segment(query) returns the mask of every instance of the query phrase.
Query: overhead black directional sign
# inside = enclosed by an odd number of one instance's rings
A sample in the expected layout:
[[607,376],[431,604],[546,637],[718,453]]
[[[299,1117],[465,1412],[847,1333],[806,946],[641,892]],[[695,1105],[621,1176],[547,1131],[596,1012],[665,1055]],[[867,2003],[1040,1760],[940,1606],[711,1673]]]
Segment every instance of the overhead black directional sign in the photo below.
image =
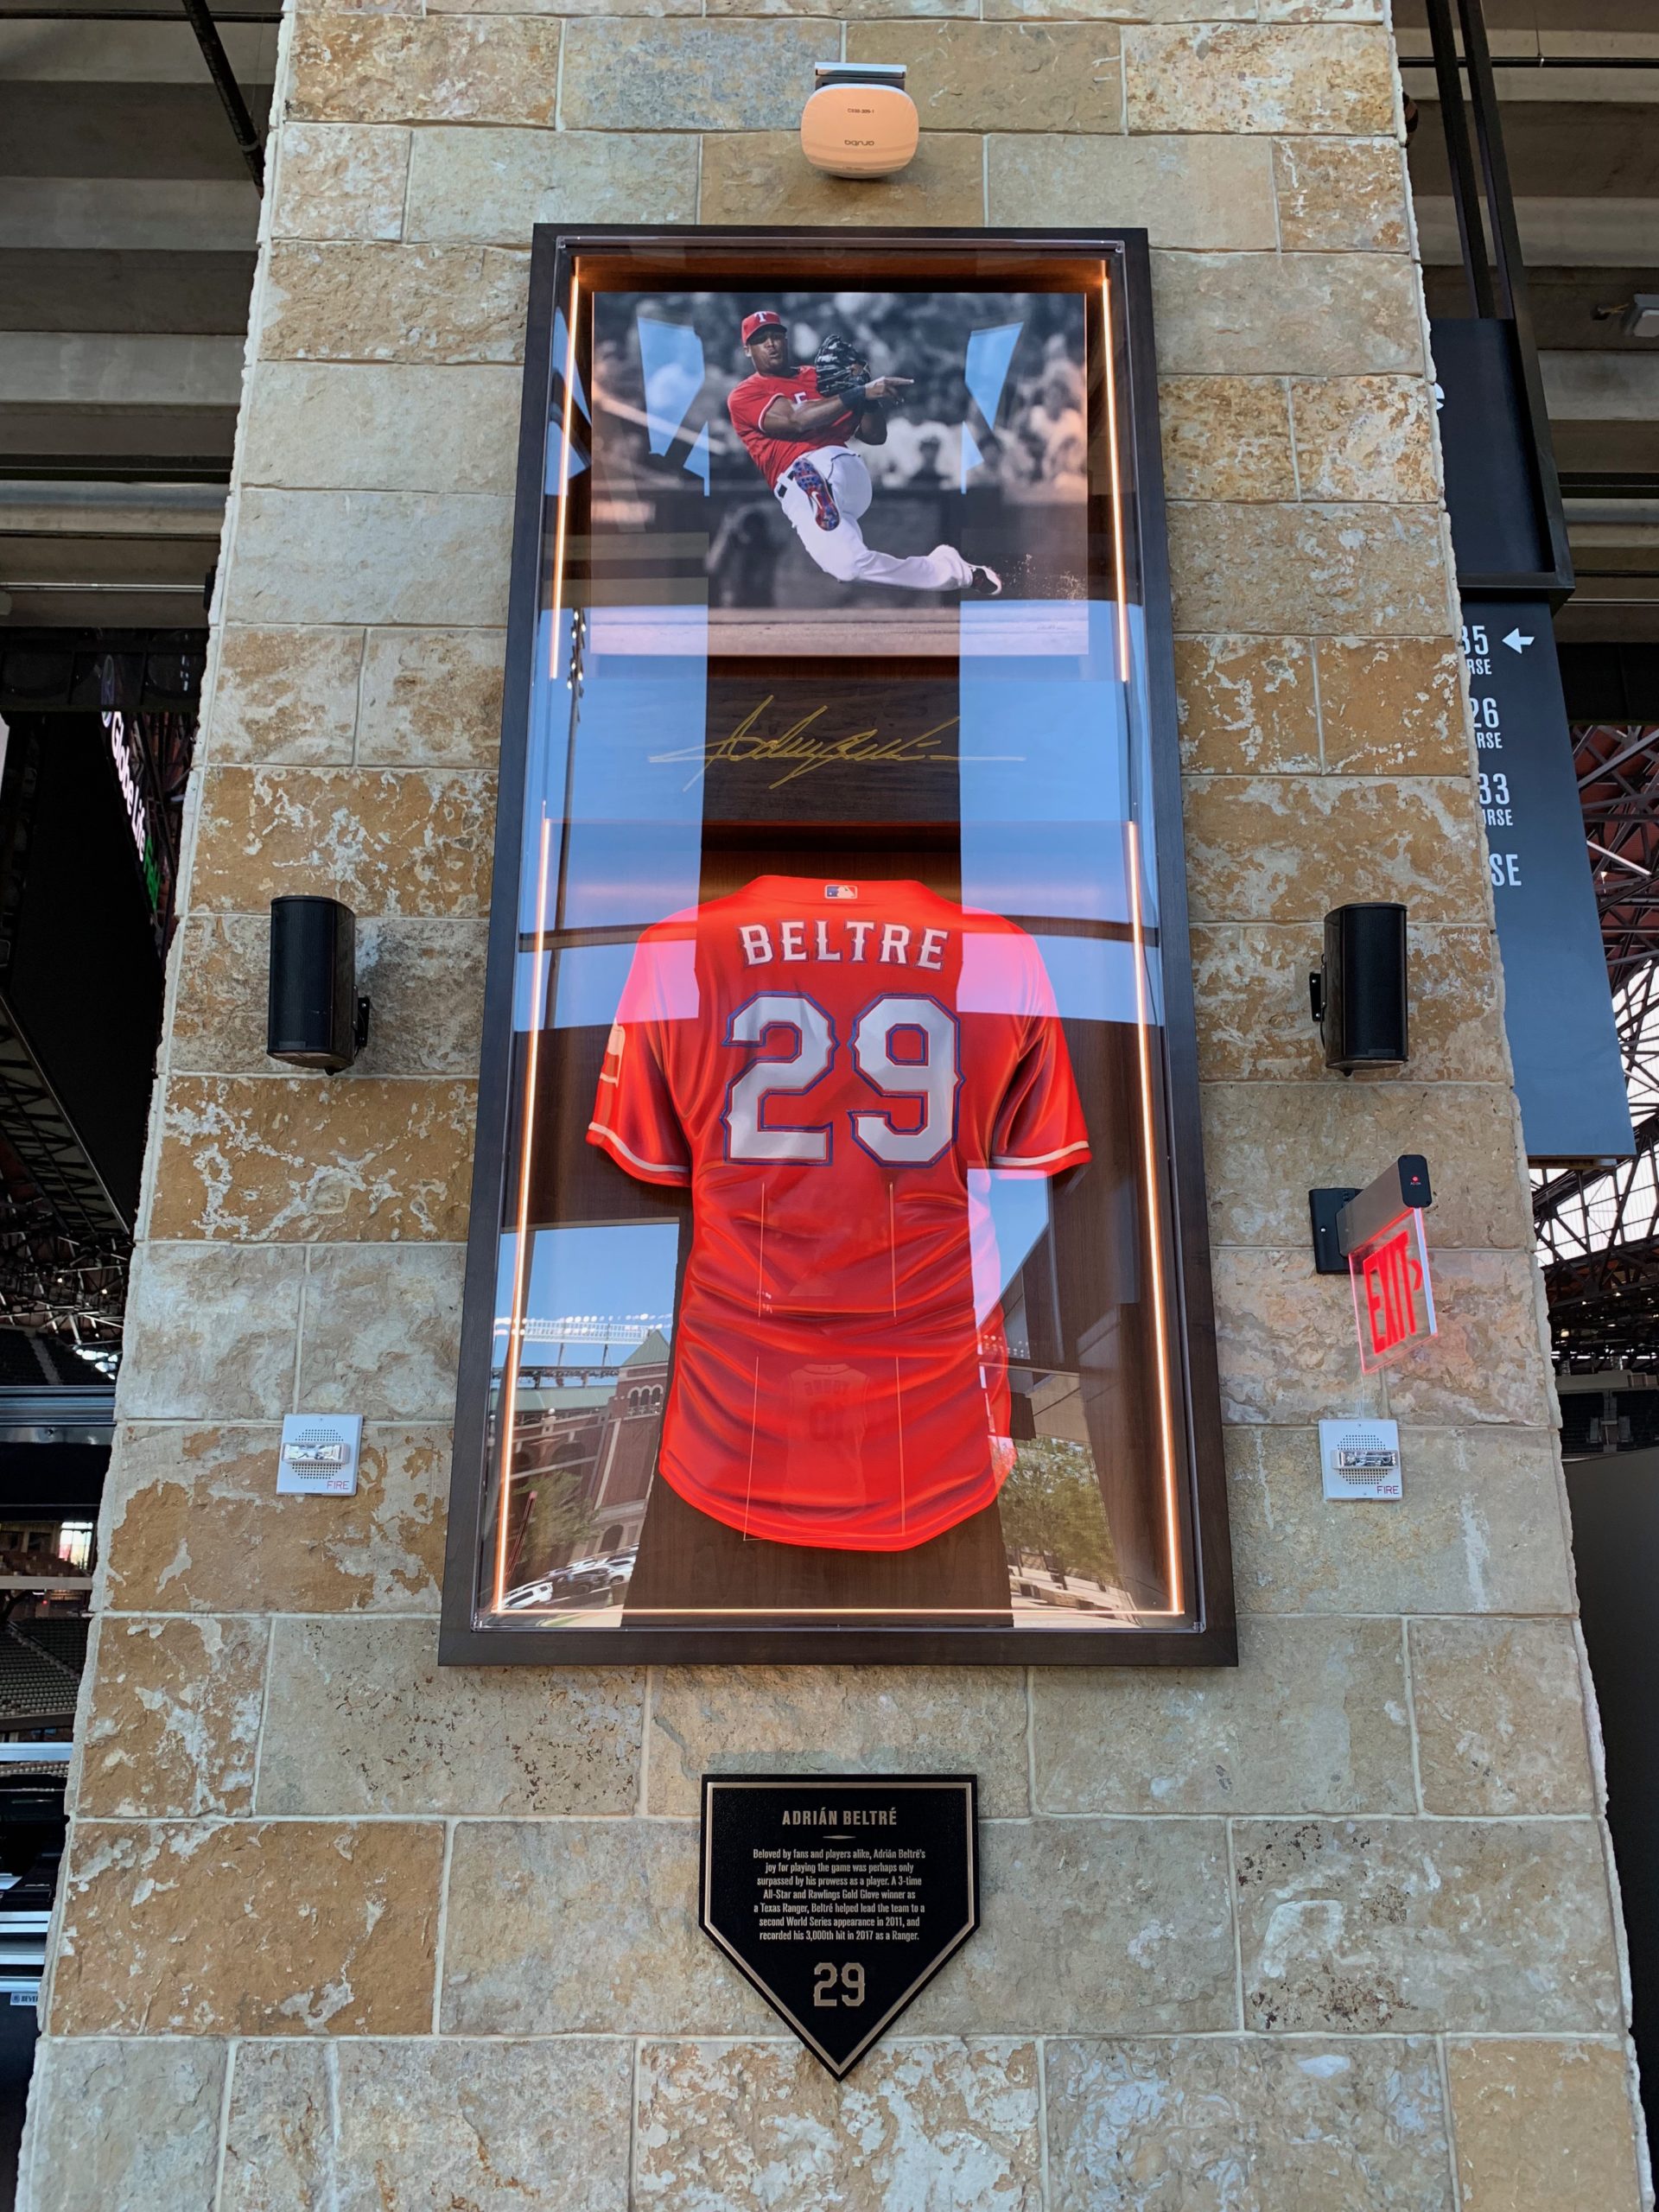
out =
[[974,1777],[703,1777],[700,1921],[703,1929],[836,2080],[844,2077],[977,1927],[976,1784]]

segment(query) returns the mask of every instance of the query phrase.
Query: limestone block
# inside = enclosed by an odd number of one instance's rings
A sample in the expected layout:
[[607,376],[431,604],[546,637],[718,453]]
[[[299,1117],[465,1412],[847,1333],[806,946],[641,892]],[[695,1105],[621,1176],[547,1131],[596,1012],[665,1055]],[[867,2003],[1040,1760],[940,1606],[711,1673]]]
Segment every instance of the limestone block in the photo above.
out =
[[379,491],[302,491],[249,487],[239,497],[226,598],[227,618],[259,623],[325,621],[499,627],[505,622],[510,559],[512,500],[499,495]]
[[[707,13],[712,17],[750,14],[766,16],[814,16],[848,21],[873,17],[886,20],[913,17],[980,19],[976,0],[707,0]],[[1057,7],[1042,10],[1052,16],[1082,14],[1083,9]]]
[[1166,492],[1172,498],[1234,500],[1283,500],[1296,499],[1296,465],[1291,443],[1289,408],[1283,383],[1270,378],[1201,378],[1166,379],[1159,386],[1159,402]]
[[1597,1795],[1590,1762],[1580,1657],[1572,1623],[1567,1620],[1421,1620],[1409,1624],[1413,1693],[1425,1809],[1440,1815],[1575,1814],[1596,1810]]
[[984,12],[987,19],[1014,17],[1023,19],[1109,19],[1123,23],[1255,19],[1258,0],[986,0]]
[[499,755],[505,638],[498,632],[458,629],[371,630],[365,643],[357,757],[359,762],[396,766],[494,766]]
[[[480,918],[359,918],[356,934],[358,985],[372,1007],[369,1041],[353,1067],[353,1077],[476,1075],[479,1064],[486,925]],[[170,1065],[176,1072],[236,1074],[274,1071],[265,1052],[269,922],[265,915],[192,914],[181,925],[179,986],[170,1042]]]
[[281,1432],[276,1427],[175,1427],[125,1425],[118,1430],[107,1490],[103,1601],[117,1611],[436,1612],[443,1552],[443,1502],[449,1471],[450,1438],[447,1427],[365,1427],[356,1495],[349,1497],[278,1497],[274,1490]]
[[514,362],[522,359],[528,290],[528,254],[471,245],[278,245],[270,250],[257,346],[262,359],[448,364]]
[[1329,772],[1363,775],[1469,773],[1469,734],[1459,686],[1461,653],[1451,639],[1320,639],[1315,647],[1325,764]]
[[1046,1814],[1328,1812],[1401,1812],[1415,1809],[1402,1638],[1395,1621],[1245,1620],[1238,1669],[1039,1668],[1033,1672],[1033,1751],[1038,1810]]
[[561,118],[563,128],[653,131],[796,130],[816,61],[833,57],[823,27],[812,21],[709,20],[643,22],[621,41],[609,24],[598,21],[575,22],[566,27]]
[[847,31],[846,56],[855,61],[903,62],[908,66],[906,87],[917,104],[923,128],[967,131],[1122,132],[1122,96],[1118,29],[1112,25],[927,22],[854,22]]
[[349,761],[352,757],[364,638],[361,629],[272,627],[227,625],[219,632],[217,671],[207,718],[206,757],[216,762],[291,763],[320,766]]
[[1281,631],[1389,637],[1445,635],[1450,619],[1440,513],[1434,508],[1342,503],[1230,505],[1177,501],[1168,509],[1175,627],[1186,632],[1247,631],[1256,621]]
[[125,1326],[125,1354],[118,1397],[123,1418],[260,1420],[278,1417],[291,1407],[305,1255],[299,1251],[141,1243],[134,1255]]
[[288,114],[296,120],[390,124],[410,122],[553,125],[557,105],[561,25],[541,16],[375,16],[308,13],[296,19],[289,54]]
[[915,2033],[1165,2033],[1224,2029],[1236,2025],[1238,1994],[1223,1825],[1220,1821],[1067,1819],[988,1823],[982,1832],[982,1926],[906,2016]]
[[652,1708],[649,1810],[698,1817],[702,1775],[813,1772],[977,1771],[982,1815],[993,1818],[1027,1814],[1026,1682],[1018,1670],[993,1668],[667,1668],[657,1678]]
[[1567,2206],[1595,2207],[1595,2212],[1636,2212],[1646,2201],[1637,2167],[1628,2061],[1618,2044],[1532,2039],[1447,2044],[1446,2060],[1457,2146],[1457,2168],[1463,2212],[1563,2212]]
[[1293,381],[1291,391],[1295,425],[1297,465],[1303,497],[1323,500],[1375,500],[1399,504],[1434,504],[1442,493],[1433,443],[1431,388],[1424,378],[1413,375]]
[[363,916],[476,916],[488,902],[493,779],[474,773],[408,770],[359,773],[230,767],[207,772],[201,786],[201,819],[190,893],[196,911],[257,913],[276,895],[327,889]]
[[77,1821],[60,1894],[61,1929],[51,1991],[51,2031],[71,2035],[132,2032],[161,2035],[419,2034],[430,2027],[443,1830],[438,1822],[161,1822],[142,1826]]
[[[1166,375],[1211,373],[1331,375],[1422,370],[1420,292],[1414,270],[1406,262],[1364,253],[1212,253],[1202,256],[1154,251],[1153,274],[1160,370]],[[1253,142],[1222,140],[1217,143],[1239,146],[1254,158]],[[1184,149],[1194,142],[1177,138],[1169,143]],[[1166,242],[1154,232],[1154,247]]]
[[1336,1821],[1239,1821],[1234,1841],[1247,2027],[1286,2031],[1469,2031],[1567,2032],[1616,2029],[1622,2011],[1599,1831],[1593,1821],[1474,1822],[1390,1820]]
[[1402,153],[1390,136],[1372,140],[1295,137],[1280,141],[1274,149],[1274,172],[1282,243],[1286,251],[1365,251],[1404,253],[1410,244]]
[[1432,1160],[1436,1196],[1427,1230],[1432,1245],[1530,1250],[1533,1226],[1518,1165],[1514,1101],[1508,1085],[1377,1082],[1358,1092],[1338,1074],[1293,1086],[1256,1082],[1206,1084],[1202,1099],[1211,1236],[1216,1244],[1290,1246],[1309,1235],[1306,1191],[1357,1180],[1356,1164],[1420,1150]]
[[[1324,1069],[1319,1028],[1310,1017],[1306,977],[1322,960],[1323,930],[1313,920],[1294,925],[1200,925],[1192,934],[1201,1075],[1207,1079],[1295,1080],[1316,1078]],[[1507,1050],[1497,1001],[1496,958],[1491,931],[1476,926],[1412,925],[1409,973],[1410,1075],[1432,1082],[1507,1083],[1509,1077]],[[1361,1074],[1349,1080],[1368,1089],[1391,1077]]]
[[213,2212],[226,2053],[223,2044],[204,2040],[53,2039],[39,2044],[30,2086],[29,2115],[17,2180],[19,2212]]
[[698,1929],[696,1908],[697,1840],[693,1822],[632,1819],[518,1823],[508,1821],[467,1821],[455,1829],[448,1892],[441,2023],[446,2034],[535,2035],[577,2032],[729,2035],[776,2028],[775,2017]]
[[[647,134],[438,127],[416,133],[411,162],[405,233],[412,239],[482,239],[522,247],[537,222],[691,222],[696,215],[697,141]],[[673,14],[692,11],[677,0],[675,5],[642,6],[626,12]]]
[[1293,1249],[1226,1248],[1213,1253],[1212,1270],[1224,1420],[1234,1422],[1294,1423],[1385,1411],[1382,1382],[1361,1371],[1346,1281],[1315,1276],[1309,1242]]
[[1319,707],[1312,645],[1303,639],[1237,636],[1176,639],[1175,664],[1183,768],[1192,773],[1317,773],[1321,765]]
[[99,1626],[91,1704],[83,1730],[75,1810],[81,1818],[188,1817],[246,1813],[251,1807],[269,1631],[264,1622],[205,1617],[186,1619],[105,1618]]
[[465,1236],[476,1085],[468,1081],[355,1077],[327,1083],[314,1077],[204,1077],[179,1074],[168,1079],[162,1103],[162,1145],[152,1187],[150,1233],[156,1237],[303,1243],[327,1241],[460,1241]]
[[[1227,254],[1273,245],[1275,235],[1265,145],[1240,139],[1177,137],[1130,139],[1097,134],[1088,136],[994,135],[988,140],[988,219],[995,225],[1104,223],[1146,227],[1155,247],[1198,248]],[[1160,328],[1160,357],[1166,365],[1188,365],[1165,354]]]
[[[702,141],[701,219],[707,224],[752,222],[753,208],[764,204],[772,220],[793,226],[841,225],[878,227],[945,224],[978,226],[984,219],[983,144],[978,137],[931,130],[923,134],[916,157],[899,175],[876,181],[838,180],[807,167],[799,155],[798,130],[712,134]],[[846,12],[838,0],[836,13]]]
[[301,1406],[349,1406],[371,1420],[448,1420],[453,1414],[464,1251],[461,1246],[338,1246],[312,1248],[297,1387]]
[[1328,1505],[1321,1495],[1317,1432],[1312,1428],[1249,1427],[1226,1432],[1236,1592],[1243,1610],[1259,1612],[1560,1612],[1571,1610],[1573,1597],[1554,1440],[1550,1431],[1402,1429],[1404,1497],[1388,1503]]
[[1151,26],[1128,30],[1123,37],[1127,125],[1131,131],[1166,131],[1356,135],[1389,130],[1394,124],[1393,75],[1388,33],[1380,28],[1303,28],[1229,23]]
[[995,2208],[995,2212],[1039,2212],[1043,2204],[1040,2093],[1036,2047],[1010,2041],[905,2041],[884,2042],[839,2086],[796,2044],[653,2043],[641,2050],[634,2204],[659,2212],[882,2212],[902,2206]]
[[637,1798],[643,1711],[643,1675],[618,1669],[439,1669],[434,1624],[341,1618],[280,1621],[276,1626],[257,1808],[263,1814],[465,1814],[484,1808],[501,1815],[626,1813]]
[[249,377],[242,423],[241,483],[298,489],[512,493],[514,479],[521,375],[505,365],[342,365],[278,361],[257,364]]
[[1385,781],[1287,777],[1190,777],[1184,791],[1190,891],[1194,913],[1200,920],[1313,921],[1344,900],[1394,899],[1407,903],[1414,922],[1487,922],[1485,872],[1471,785],[1463,779],[1404,779]]
[[1053,2212],[1174,2212],[1177,2207],[1205,2212],[1453,2212],[1448,2138],[1435,2045],[1427,2037],[1274,2042],[1262,2038],[1217,2037],[1168,2043],[1071,2042],[1050,2044],[1046,2054],[1049,2158]]
[[1387,0],[1258,0],[1257,13],[1262,22],[1318,22],[1384,23],[1388,21]]
[[1389,1410],[1403,1420],[1433,1425],[1498,1423],[1526,1427],[1546,1427],[1552,1418],[1541,1280],[1532,1252],[1470,1251],[1436,1249],[1432,1230],[1429,1236],[1439,1334],[1414,1349],[1413,1357],[1389,1377]]
[[401,237],[410,161],[410,132],[404,129],[350,124],[309,124],[295,121],[282,130],[274,141],[277,159],[272,202],[271,234],[274,238],[396,240]]
[[423,2037],[404,2042],[342,2041],[323,2049],[302,2044],[245,2043],[238,2046],[227,2118],[222,2212],[526,2212],[526,2207],[557,2206],[561,2212],[626,2212],[632,2062],[622,2042],[488,2043]]

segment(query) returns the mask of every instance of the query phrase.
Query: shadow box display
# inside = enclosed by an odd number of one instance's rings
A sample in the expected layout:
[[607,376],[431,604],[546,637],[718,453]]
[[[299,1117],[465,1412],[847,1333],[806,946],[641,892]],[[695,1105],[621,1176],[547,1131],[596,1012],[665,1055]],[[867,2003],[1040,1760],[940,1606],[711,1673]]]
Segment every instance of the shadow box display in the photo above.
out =
[[495,880],[442,1644],[448,1662],[632,1661],[1231,1662],[1233,1628],[1199,1140],[1165,545],[1145,234],[600,231],[536,233],[518,489]]

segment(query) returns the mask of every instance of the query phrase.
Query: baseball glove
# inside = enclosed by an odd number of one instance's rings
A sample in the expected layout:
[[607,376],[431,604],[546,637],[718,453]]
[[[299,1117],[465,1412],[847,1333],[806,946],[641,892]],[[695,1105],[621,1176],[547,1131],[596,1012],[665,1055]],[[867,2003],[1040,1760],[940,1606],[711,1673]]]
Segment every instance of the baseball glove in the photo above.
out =
[[869,382],[870,369],[850,340],[840,334],[831,333],[822,340],[814,359],[817,389],[820,396],[834,396]]

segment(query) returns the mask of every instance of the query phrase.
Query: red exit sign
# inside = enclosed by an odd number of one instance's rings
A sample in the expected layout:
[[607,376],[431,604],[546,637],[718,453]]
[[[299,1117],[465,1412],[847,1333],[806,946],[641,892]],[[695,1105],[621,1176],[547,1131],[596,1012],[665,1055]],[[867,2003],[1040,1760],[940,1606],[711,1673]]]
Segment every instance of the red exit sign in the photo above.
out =
[[1421,1209],[1408,1208],[1349,1254],[1349,1262],[1362,1366],[1368,1372],[1395,1360],[1412,1343],[1438,1333]]

